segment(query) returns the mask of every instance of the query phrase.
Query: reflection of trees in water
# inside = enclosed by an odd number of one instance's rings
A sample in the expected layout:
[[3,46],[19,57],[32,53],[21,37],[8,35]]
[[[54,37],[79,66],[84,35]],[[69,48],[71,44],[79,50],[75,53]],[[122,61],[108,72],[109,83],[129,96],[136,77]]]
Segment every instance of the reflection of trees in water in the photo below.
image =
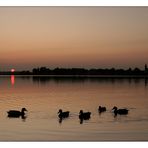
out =
[[31,78],[31,76],[18,76],[20,77],[16,76],[16,78],[20,78],[24,80],[30,80]]
[[69,83],[73,82],[72,83],[78,82],[82,82],[86,81],[86,78],[71,77],[64,77],[60,76],[62,77],[58,76],[33,76],[32,78],[33,82],[38,83],[42,83],[43,84],[51,82],[60,83],[62,82],[63,83],[71,82]]
[[34,83],[39,83],[43,84],[52,82],[59,83],[85,83],[89,82],[98,83],[109,83],[116,84],[114,83],[124,84],[122,83],[131,84],[145,84],[146,87],[147,85],[147,78],[126,78],[120,77],[122,78],[118,77],[118,78],[116,77],[112,78],[114,77],[109,78],[111,77],[90,77],[74,76],[33,76],[32,79]]
[[146,80],[145,78],[145,88],[147,86],[148,82],[147,78]]
[[50,82],[51,80],[51,78],[50,77],[46,77],[42,76],[44,77],[40,76],[33,76],[32,79],[34,83],[40,83],[44,84]]

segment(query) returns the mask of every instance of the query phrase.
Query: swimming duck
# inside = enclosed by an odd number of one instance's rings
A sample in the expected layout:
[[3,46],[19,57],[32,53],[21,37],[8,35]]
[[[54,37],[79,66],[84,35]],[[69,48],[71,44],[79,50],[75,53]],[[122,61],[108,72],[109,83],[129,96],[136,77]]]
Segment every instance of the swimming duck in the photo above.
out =
[[102,107],[100,105],[98,109],[99,113],[104,112],[106,111],[106,107]]
[[69,111],[63,112],[62,109],[59,109],[58,116],[60,118],[65,118],[69,117]]
[[83,110],[80,110],[79,115],[79,119],[88,120],[89,120],[91,113],[92,112],[83,112]]
[[22,110],[20,111],[15,110],[11,110],[6,113],[8,113],[8,117],[17,117],[15,118],[22,116],[23,118],[25,114],[25,110],[26,111],[28,110],[26,108],[22,108]]
[[124,115],[128,114],[128,110],[126,109],[118,109],[115,105],[112,110],[114,110],[114,113],[115,115],[119,114],[120,115]]

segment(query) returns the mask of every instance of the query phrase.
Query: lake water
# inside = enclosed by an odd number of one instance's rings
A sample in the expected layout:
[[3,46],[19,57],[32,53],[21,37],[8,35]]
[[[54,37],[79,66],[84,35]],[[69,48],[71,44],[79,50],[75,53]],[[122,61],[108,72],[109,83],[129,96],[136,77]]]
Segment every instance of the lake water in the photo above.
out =
[[[13,76],[1,76],[0,79],[0,141],[107,141],[115,141],[130,140],[135,141],[148,140],[148,87],[146,79],[134,79],[100,78],[59,78],[61,77],[54,78],[43,76],[45,77]],[[7,111],[11,109],[21,110],[22,106],[28,110],[26,119],[18,118],[7,118]],[[111,110],[115,106],[121,108],[125,108],[129,109],[129,114],[115,117]],[[78,116],[80,109],[91,112],[91,119],[84,121],[81,125]],[[70,110],[70,118],[63,120],[60,124],[57,113],[60,108],[65,111]],[[98,113],[98,107],[99,105],[107,107],[107,111],[101,114]]]

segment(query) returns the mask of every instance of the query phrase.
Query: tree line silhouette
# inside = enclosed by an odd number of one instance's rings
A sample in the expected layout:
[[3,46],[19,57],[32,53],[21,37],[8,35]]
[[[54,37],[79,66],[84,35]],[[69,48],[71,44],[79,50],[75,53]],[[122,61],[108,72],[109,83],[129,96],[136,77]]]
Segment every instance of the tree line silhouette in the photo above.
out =
[[148,76],[148,69],[146,63],[145,66],[144,70],[142,70],[136,67],[137,68],[131,69],[133,68],[123,69],[107,68],[103,69],[99,69],[91,68],[93,69],[77,68],[58,68],[52,69],[45,67],[43,67],[33,68],[32,71],[17,71],[13,72],[13,73],[9,71],[5,71],[5,72],[0,71],[0,75],[12,75],[10,74],[19,75],[58,75],[56,76],[60,75],[67,76],[65,75],[78,76],[94,76],[92,75],[97,76],[97,75],[100,76]]

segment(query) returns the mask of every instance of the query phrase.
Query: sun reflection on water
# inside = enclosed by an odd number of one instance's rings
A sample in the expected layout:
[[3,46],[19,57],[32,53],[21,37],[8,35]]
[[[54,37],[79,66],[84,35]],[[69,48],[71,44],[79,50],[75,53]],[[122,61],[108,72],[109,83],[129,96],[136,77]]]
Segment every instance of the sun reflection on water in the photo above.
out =
[[11,75],[11,85],[14,85],[15,83],[15,76],[13,75]]

